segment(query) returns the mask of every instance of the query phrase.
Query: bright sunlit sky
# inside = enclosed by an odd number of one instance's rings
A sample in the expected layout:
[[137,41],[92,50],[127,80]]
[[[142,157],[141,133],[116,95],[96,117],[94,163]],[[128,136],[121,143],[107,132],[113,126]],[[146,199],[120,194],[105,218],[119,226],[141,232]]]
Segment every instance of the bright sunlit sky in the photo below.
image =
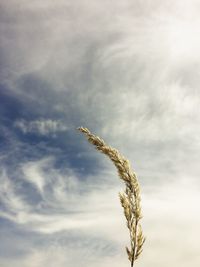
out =
[[142,256],[135,265],[139,267],[200,267],[200,182],[199,178],[200,136],[200,1],[196,0],[90,0],[45,0],[41,1],[13,0],[2,0],[0,6],[0,208],[0,267],[126,267],[130,265],[124,247],[129,244],[129,235],[118,197],[118,192],[123,190],[124,186],[117,176],[115,168],[105,156],[97,152],[76,129],[80,126],[87,127],[94,133],[100,136],[110,145],[120,150],[130,161],[138,176],[142,192],[143,230],[147,238]]

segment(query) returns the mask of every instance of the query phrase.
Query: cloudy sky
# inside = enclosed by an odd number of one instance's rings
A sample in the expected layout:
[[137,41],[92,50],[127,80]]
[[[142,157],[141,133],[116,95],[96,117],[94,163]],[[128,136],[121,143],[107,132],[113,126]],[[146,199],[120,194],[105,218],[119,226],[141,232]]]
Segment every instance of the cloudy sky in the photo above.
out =
[[200,154],[200,90],[200,1],[196,0],[85,0],[57,0],[30,1],[22,0],[2,0],[0,6],[0,208],[0,266],[5,267],[56,267],[125,267],[129,265],[124,247],[130,242],[118,196],[118,192],[123,190],[124,186],[118,178],[115,169],[109,160],[95,150],[76,129],[79,125],[87,128],[104,139],[107,143],[120,150],[131,162],[140,182],[142,191],[143,225],[144,233],[147,238],[143,254],[137,263],[137,267],[183,267],[200,265],[200,229],[200,182],[199,178],[200,168],[199,160]]

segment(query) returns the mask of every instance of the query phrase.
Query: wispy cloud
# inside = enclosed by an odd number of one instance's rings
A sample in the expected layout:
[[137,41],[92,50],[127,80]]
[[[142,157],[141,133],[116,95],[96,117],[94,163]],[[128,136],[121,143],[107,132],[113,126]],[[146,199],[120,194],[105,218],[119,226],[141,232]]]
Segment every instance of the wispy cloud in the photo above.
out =
[[21,119],[16,121],[15,120],[14,126],[19,129],[25,134],[29,133],[33,133],[45,136],[52,135],[54,135],[59,132],[63,132],[67,130],[68,128],[64,123],[58,120],[45,119],[41,119],[32,121],[28,121]]
[[[105,207],[110,208],[110,205],[106,204],[105,194],[110,194],[115,189],[111,189],[102,196],[99,191],[100,187],[99,187],[93,183],[90,177],[90,182],[81,182],[70,168],[63,173],[53,167],[53,162],[52,158],[44,158],[38,161],[24,163],[18,171],[19,180],[14,182],[8,176],[4,170],[1,176],[2,183],[1,196],[1,201],[6,207],[6,212],[0,214],[18,223],[26,224],[34,230],[46,233],[52,233],[66,229],[75,228],[84,228],[90,227],[96,223],[96,217]],[[28,200],[32,198],[30,194],[32,189],[33,186],[38,192],[40,196],[36,205]],[[93,185],[97,189],[88,191]],[[23,180],[29,183],[29,187],[25,184],[23,184]],[[25,185],[26,191],[21,191]],[[96,208],[94,211],[93,206],[95,202]],[[91,215],[89,216],[85,213],[89,212]],[[96,196],[101,199],[96,200]],[[105,221],[102,217],[101,222]],[[105,187],[103,183],[101,187]]]

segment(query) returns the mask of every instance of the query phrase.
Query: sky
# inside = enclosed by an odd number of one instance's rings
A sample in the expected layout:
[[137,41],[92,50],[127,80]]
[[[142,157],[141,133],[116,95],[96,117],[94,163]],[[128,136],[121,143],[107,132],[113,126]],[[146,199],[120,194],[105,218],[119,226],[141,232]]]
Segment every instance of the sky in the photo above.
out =
[[106,157],[95,150],[75,128],[81,126],[86,127],[99,136],[129,159],[141,185],[143,219],[141,223],[146,240],[143,253],[136,264],[139,267],[173,267],[200,266],[199,240],[200,208],[200,182],[199,178],[200,168],[199,160],[200,154],[200,90],[200,2],[196,0],[98,0],[57,0],[30,1],[20,0],[1,0],[0,7],[0,190],[0,267],[33,267],[53,266],[62,267],[125,267],[130,265],[124,247],[129,244],[129,235],[117,193],[125,189],[113,165]]

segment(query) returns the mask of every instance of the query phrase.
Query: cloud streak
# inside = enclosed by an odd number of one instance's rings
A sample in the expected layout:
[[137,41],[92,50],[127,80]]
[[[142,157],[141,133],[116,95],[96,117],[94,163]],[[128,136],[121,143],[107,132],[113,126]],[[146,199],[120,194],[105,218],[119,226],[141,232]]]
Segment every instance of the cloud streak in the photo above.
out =
[[42,119],[31,121],[26,121],[22,119],[21,120],[17,120],[14,124],[15,127],[19,129],[25,134],[29,133],[33,133],[41,135],[46,136],[58,133],[59,132],[64,132],[68,129],[67,126],[65,126],[63,122],[49,119]]

